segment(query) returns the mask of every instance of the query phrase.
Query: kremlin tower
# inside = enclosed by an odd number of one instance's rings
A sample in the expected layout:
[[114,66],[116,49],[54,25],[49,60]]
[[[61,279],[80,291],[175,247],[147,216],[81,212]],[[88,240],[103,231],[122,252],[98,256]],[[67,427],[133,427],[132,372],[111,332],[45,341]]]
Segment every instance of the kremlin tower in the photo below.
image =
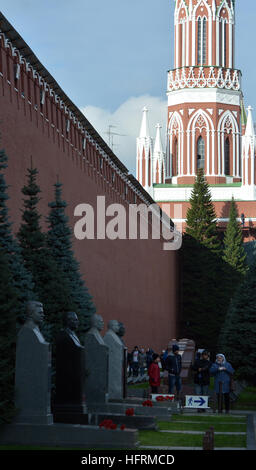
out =
[[[241,71],[235,67],[235,0],[175,0],[174,25],[175,36],[174,47],[174,68],[168,72],[167,90],[168,104],[166,153],[163,149],[159,124],[154,145],[150,134],[147,115],[148,111],[144,107],[140,136],[137,140],[137,178],[142,185],[159,204],[169,205],[169,214],[174,222],[181,223],[184,231],[189,199],[198,169],[203,167],[210,189],[220,227],[228,222],[229,203],[232,197],[237,201],[239,214],[245,214],[245,222],[252,227],[256,224],[255,137],[251,106],[246,117],[241,86]],[[182,219],[175,221],[175,207],[177,203],[182,206]]]

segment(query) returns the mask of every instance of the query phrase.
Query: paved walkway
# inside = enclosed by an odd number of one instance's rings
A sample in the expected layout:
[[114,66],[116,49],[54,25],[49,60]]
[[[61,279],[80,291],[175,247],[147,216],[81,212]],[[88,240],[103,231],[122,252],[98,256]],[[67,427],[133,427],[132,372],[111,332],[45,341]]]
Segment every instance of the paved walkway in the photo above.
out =
[[[160,430],[159,432],[163,433],[167,433],[184,434],[191,434],[196,435],[205,434],[205,431],[201,431],[183,430]],[[217,435],[245,435],[248,433],[244,432],[215,432],[214,430],[214,434]]]
[[[140,446],[139,449],[147,449],[152,450],[150,449],[161,450],[203,450],[202,447],[175,447],[157,446]],[[215,448],[215,450],[235,450],[235,451],[239,450],[244,451],[248,449],[244,448],[225,447],[221,447],[219,448]]]
[[[241,420],[239,423],[239,417],[247,418],[247,432],[215,432],[215,435],[247,435],[247,447],[215,447],[215,450],[221,450],[226,451],[230,450],[235,451],[256,450],[256,412],[248,410],[232,410],[228,416],[236,416],[238,420],[229,424],[241,424]],[[143,449],[170,450],[170,451],[177,450],[203,450],[202,447],[189,447],[157,446],[140,446],[139,448]],[[169,430],[162,430],[158,432],[166,433],[185,434],[202,435],[206,432],[202,431],[191,431]],[[212,414],[208,413],[208,417],[221,416],[218,414]],[[189,413],[190,416],[197,416],[198,418],[198,413]],[[183,420],[179,422],[186,423],[192,423],[191,421],[183,421]],[[193,423],[199,423],[202,424],[202,421],[193,421]],[[228,423],[217,423],[220,424],[226,425]],[[206,412],[203,416],[207,416]],[[175,420],[171,423],[175,424]],[[207,421],[203,421],[203,423],[207,423]],[[224,413],[222,417],[226,416]],[[210,421],[209,424],[213,424]],[[183,412],[183,417],[185,414]]]

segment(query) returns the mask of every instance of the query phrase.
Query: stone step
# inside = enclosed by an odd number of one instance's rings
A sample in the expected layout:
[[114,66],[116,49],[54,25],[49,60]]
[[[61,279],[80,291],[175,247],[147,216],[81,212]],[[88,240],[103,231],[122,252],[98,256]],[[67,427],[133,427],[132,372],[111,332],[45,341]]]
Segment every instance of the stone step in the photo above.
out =
[[138,431],[134,429],[128,429],[122,430],[118,429],[114,430],[104,429],[97,426],[91,426],[64,424],[41,425],[21,424],[9,424],[11,425],[0,426],[0,437],[1,445],[13,445],[59,447],[75,447],[93,449],[135,449],[138,445]]

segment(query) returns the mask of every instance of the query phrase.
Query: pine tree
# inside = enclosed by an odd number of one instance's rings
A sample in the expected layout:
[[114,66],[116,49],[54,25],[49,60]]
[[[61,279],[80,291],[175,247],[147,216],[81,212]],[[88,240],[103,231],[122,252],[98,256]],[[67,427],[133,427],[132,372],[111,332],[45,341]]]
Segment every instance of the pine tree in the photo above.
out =
[[237,220],[238,215],[237,210],[236,204],[233,197],[231,203],[229,215],[229,221],[225,233],[224,237],[224,241],[223,260],[229,265],[230,265],[234,272],[232,279],[233,289],[235,289],[237,285],[241,281],[247,270],[246,258],[246,254],[243,245],[243,238],[242,233],[239,222]]
[[35,292],[39,301],[43,303],[46,316],[46,322],[43,328],[43,332],[47,340],[52,342],[57,332],[62,326],[63,313],[69,310],[74,306],[71,298],[70,291],[67,279],[64,273],[55,261],[50,250],[46,242],[46,236],[42,231],[40,224],[41,215],[39,213],[37,207],[39,200],[39,194],[41,191],[36,181],[38,173],[37,169],[31,167],[28,171],[28,184],[23,187],[22,192],[26,197],[24,200],[24,209],[22,217],[22,223],[18,235],[26,267],[32,273],[35,286]]
[[[37,169],[32,167],[32,161],[31,164],[31,168],[27,169],[28,184],[22,188],[22,193],[27,198],[23,199],[24,205],[24,209],[22,215],[22,222],[18,234],[17,234],[20,244],[27,269],[32,273],[34,280],[37,278],[37,260],[40,255],[42,250],[45,245],[45,236],[41,230],[40,223],[41,215],[38,213],[37,206],[40,200],[39,195],[41,191],[36,181],[38,173]],[[34,289],[38,289],[36,285]]]
[[256,386],[255,366],[256,360],[256,315],[255,311],[256,299],[256,264],[247,273],[244,280],[231,302],[226,318],[220,339],[221,349],[235,369],[237,378],[245,380]]
[[223,271],[223,263],[221,259],[221,244],[218,237],[216,218],[214,207],[211,198],[209,187],[206,181],[202,170],[199,170],[197,178],[190,199],[190,207],[187,212],[187,226],[185,236],[183,237],[182,256],[182,295],[183,299],[182,304],[182,335],[194,339],[199,347],[209,348],[215,354],[220,330],[222,323],[223,307],[225,312],[226,301],[222,294],[224,285],[222,273]]
[[190,200],[189,199],[190,207],[187,212],[186,233],[201,244],[212,251],[213,253],[220,254],[221,250],[221,245],[218,236],[216,219],[216,215],[213,203],[212,203],[210,190],[202,169],[199,169],[196,181],[193,188]]
[[75,308],[80,320],[80,324],[79,331],[81,334],[89,328],[90,328],[90,318],[96,311],[92,298],[89,293],[84,281],[81,275],[78,261],[76,260],[72,246],[72,233],[68,223],[69,220],[65,212],[67,204],[62,198],[62,184],[58,181],[55,185],[55,197],[54,201],[48,204],[50,208],[50,212],[47,219],[48,225],[47,243],[50,251],[54,259],[57,263],[59,267],[67,277],[73,303],[75,304]]
[[0,244],[8,257],[13,280],[13,284],[17,292],[16,313],[16,320],[21,323],[25,321],[25,306],[27,301],[36,299],[33,293],[33,282],[31,274],[25,267],[20,247],[12,233],[12,225],[9,218],[7,203],[9,197],[7,193],[8,187],[5,180],[4,171],[8,165],[8,159],[4,150],[0,150],[0,155]]
[[0,325],[0,424],[10,422],[15,413],[14,398],[15,366],[15,353],[16,331],[16,317],[18,298],[18,293],[14,287],[13,278],[10,268],[10,264],[9,257],[1,246],[0,248]]

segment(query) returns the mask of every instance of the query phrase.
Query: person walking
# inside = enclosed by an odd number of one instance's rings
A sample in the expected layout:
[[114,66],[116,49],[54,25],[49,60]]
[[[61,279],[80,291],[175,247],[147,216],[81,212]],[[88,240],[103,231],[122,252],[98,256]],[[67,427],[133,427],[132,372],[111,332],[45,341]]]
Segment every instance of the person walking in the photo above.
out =
[[132,364],[133,376],[137,377],[138,376],[139,368],[139,351],[138,346],[135,346],[131,354],[132,354]]
[[231,379],[234,373],[234,370],[230,363],[226,361],[225,355],[221,354],[217,354],[215,363],[213,363],[210,369],[210,374],[214,376],[214,390],[217,394],[218,406],[218,411],[222,414],[223,402],[224,397],[225,411],[227,413],[229,413],[230,407],[230,399],[231,383]]
[[146,354],[144,348],[141,348],[140,351],[139,358],[138,363],[139,361],[139,371],[141,376],[143,376],[145,371],[146,365]]
[[157,353],[153,353],[152,357],[152,361],[148,369],[149,381],[150,387],[151,385],[152,394],[157,394],[158,392],[158,388],[160,385],[160,369],[159,367],[160,357]]
[[165,362],[165,367],[168,372],[169,394],[174,394],[174,389],[176,385],[177,398],[178,400],[181,389],[182,384],[181,383],[181,379],[180,375],[182,367],[182,363],[181,356],[179,353],[179,347],[177,344],[173,344],[171,351],[168,347],[169,352]]
[[[210,358],[209,354],[207,350],[203,350],[201,357],[197,358],[195,361],[194,365],[192,366],[192,370],[195,371],[194,380],[195,395],[201,395],[206,396],[208,395],[210,380],[210,369],[211,365]],[[202,409],[197,411],[201,411],[205,412],[205,409]]]

